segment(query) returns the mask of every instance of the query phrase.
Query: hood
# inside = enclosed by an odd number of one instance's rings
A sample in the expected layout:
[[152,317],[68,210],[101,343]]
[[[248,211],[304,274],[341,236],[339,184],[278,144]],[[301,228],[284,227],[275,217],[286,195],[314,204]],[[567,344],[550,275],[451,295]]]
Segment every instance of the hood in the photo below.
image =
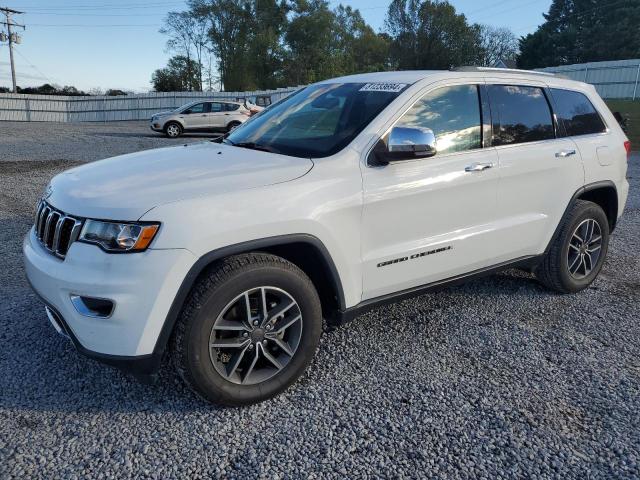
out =
[[47,201],[57,208],[69,214],[84,217],[119,220],[136,220],[153,207],[168,203],[195,197],[261,187],[289,181],[304,175],[314,166],[311,159],[292,157],[209,142],[181,146],[150,150],[124,155],[83,165],[57,175],[51,182]]
[[164,111],[156,113],[152,115],[152,118],[156,118],[169,115],[175,112],[172,110],[170,111]]

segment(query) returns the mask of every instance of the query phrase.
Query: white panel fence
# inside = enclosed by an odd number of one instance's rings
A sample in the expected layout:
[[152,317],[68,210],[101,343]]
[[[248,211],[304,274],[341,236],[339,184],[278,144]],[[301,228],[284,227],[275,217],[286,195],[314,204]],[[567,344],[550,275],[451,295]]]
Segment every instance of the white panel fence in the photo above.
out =
[[76,122],[102,122],[132,120],[148,120],[154,113],[173,109],[193,101],[202,100],[235,100],[240,97],[255,100],[256,95],[269,95],[272,103],[295,91],[298,87],[270,90],[246,92],[182,92],[138,94],[123,96],[85,96],[81,97],[14,94],[0,94],[0,120],[17,121]]
[[609,99],[640,99],[640,59],[632,59],[628,60],[597,62],[543,68],[538,70],[562,75],[573,80],[589,83],[595,86],[600,96]]
[[[0,120],[26,121],[73,122],[101,122],[131,120],[146,120],[154,113],[165,110],[171,110],[192,101],[203,99],[220,99],[253,98],[257,95],[269,95],[274,102],[300,87],[292,87],[273,90],[246,92],[185,92],[140,94],[116,97],[97,96],[93,97],[79,97],[9,94],[0,94]],[[640,59],[580,64],[544,68],[538,70],[561,74],[569,78],[593,84],[603,98],[619,98],[640,99]]]

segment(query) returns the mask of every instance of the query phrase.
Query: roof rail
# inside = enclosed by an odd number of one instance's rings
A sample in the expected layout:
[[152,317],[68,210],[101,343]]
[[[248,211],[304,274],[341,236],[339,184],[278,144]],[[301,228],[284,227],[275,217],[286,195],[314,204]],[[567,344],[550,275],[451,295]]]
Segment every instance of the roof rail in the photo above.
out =
[[519,74],[537,75],[554,77],[556,75],[553,73],[545,72],[529,70],[516,69],[502,68],[491,67],[471,66],[461,66],[452,68],[451,71],[466,72],[481,72],[496,73]]

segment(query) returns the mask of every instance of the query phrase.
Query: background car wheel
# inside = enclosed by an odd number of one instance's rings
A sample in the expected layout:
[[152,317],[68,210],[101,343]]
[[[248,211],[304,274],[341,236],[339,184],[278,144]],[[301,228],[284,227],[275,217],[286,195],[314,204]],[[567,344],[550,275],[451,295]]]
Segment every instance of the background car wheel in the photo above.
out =
[[168,137],[172,138],[176,138],[180,136],[183,132],[182,126],[179,124],[175,122],[170,122],[165,128],[165,132]]
[[560,227],[560,234],[553,242],[549,251],[535,272],[540,282],[547,287],[563,293],[573,293],[582,290],[591,284],[600,271],[604,262],[608,248],[609,238],[609,225],[607,217],[601,207],[594,203],[578,199],[574,204]]
[[229,123],[227,127],[227,133],[240,125],[241,125],[241,122],[237,121],[233,121]]
[[219,404],[234,406],[250,404],[273,397],[287,388],[304,372],[315,354],[322,329],[322,317],[319,297],[310,279],[295,265],[279,257],[267,254],[252,253],[230,257],[213,266],[193,289],[179,318],[172,344],[174,365],[184,380],[194,391],[207,400]]

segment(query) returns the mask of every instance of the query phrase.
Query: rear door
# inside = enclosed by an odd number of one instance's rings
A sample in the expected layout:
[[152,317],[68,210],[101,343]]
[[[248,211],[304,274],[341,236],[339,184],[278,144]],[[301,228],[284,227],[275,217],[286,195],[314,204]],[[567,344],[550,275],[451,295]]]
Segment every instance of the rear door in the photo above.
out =
[[222,128],[226,125],[225,108],[226,104],[219,102],[210,102],[210,112],[208,118],[208,127],[214,129],[218,129]]
[[550,90],[555,103],[555,110],[559,120],[563,125],[566,133],[578,147],[585,167],[585,183],[590,183],[603,178],[618,178],[617,165],[613,165],[615,155],[609,144],[610,134],[603,120],[587,96],[583,93],[566,89],[552,88]]
[[512,258],[542,253],[550,240],[572,196],[584,183],[584,171],[580,153],[571,139],[565,137],[551,107],[552,103],[549,90],[542,84],[505,84],[491,83],[487,86],[491,105],[493,128],[492,143],[496,149],[500,164],[500,177],[497,200],[502,224],[503,236],[501,242],[505,251]]

